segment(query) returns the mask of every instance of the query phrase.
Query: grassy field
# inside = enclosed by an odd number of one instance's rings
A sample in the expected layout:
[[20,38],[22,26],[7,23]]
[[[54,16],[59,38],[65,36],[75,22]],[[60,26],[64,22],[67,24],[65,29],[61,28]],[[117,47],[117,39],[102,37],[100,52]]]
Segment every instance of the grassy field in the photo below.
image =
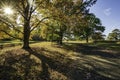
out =
[[0,80],[119,80],[120,78],[120,43],[100,43],[92,44],[94,43],[87,44],[79,42],[65,42],[63,46],[57,45],[56,43],[46,42],[39,42],[41,43],[37,43],[31,44],[32,49],[26,50],[20,49],[21,46],[6,48],[2,50],[0,50]]

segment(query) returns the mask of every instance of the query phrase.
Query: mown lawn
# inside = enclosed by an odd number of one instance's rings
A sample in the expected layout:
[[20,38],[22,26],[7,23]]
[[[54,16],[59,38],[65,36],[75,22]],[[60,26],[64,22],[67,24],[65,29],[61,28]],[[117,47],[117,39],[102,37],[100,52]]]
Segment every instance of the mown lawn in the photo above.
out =
[[[56,43],[46,42],[40,42],[42,43],[37,43],[31,44],[32,49],[26,50],[20,49],[20,46],[12,48],[8,48],[1,50],[0,51],[0,80],[119,80],[120,78],[120,54],[119,49],[120,44],[113,44],[117,47],[115,49],[111,48],[108,49],[108,47],[112,46],[114,45],[105,44],[86,44],[77,42],[75,43],[66,42],[63,46],[57,45]],[[101,46],[104,45],[106,46]]]

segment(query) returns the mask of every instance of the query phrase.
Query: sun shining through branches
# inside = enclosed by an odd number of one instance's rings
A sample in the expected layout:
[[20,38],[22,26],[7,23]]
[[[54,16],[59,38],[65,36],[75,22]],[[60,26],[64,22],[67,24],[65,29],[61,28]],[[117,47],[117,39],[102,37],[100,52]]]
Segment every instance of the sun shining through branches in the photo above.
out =
[[13,14],[13,10],[9,7],[5,7],[7,8],[4,8],[4,13],[7,14]]

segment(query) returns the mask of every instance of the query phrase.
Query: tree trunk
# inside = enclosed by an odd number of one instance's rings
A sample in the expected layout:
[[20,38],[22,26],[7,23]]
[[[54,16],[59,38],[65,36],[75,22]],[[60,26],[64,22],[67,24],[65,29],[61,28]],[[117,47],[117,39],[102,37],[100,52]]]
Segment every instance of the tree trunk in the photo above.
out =
[[24,31],[23,38],[23,47],[21,48],[25,49],[29,49],[30,48],[29,44],[30,30],[30,18],[31,20],[30,8],[29,10],[30,6],[28,3],[24,10],[24,24],[23,28],[24,26],[23,33]]
[[60,36],[59,40],[59,44],[62,45],[63,44],[62,39],[63,41],[63,31],[60,30],[60,32],[59,36]]
[[30,22],[29,21],[25,21],[24,24],[24,29],[23,42],[23,49],[29,49],[30,48],[29,43],[30,31]]
[[87,35],[86,37],[86,43],[90,42],[89,41],[89,37]]

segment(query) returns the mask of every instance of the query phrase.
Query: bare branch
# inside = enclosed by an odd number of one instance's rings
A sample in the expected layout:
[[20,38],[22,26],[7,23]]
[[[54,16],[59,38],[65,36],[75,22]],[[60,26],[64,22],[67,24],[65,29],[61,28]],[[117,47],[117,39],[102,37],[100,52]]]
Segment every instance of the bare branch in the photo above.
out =
[[31,11],[32,14],[39,6],[39,5],[43,3],[43,1],[42,1],[32,10]]
[[27,19],[23,13],[23,10],[18,6],[16,7],[17,11],[21,14],[21,16],[27,20]]
[[30,30],[32,32],[40,23],[46,19],[50,18],[48,17],[46,17],[42,19],[36,24],[37,25]]

